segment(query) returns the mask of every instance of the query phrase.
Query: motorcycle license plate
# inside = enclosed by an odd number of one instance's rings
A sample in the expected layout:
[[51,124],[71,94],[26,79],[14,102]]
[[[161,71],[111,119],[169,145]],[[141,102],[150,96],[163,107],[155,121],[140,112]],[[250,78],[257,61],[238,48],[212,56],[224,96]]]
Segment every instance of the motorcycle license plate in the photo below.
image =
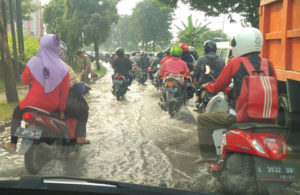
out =
[[19,127],[16,132],[15,135],[19,137],[21,137],[27,139],[38,139],[40,138],[42,134],[42,130],[38,129],[39,128],[33,127],[23,128]]
[[286,165],[279,161],[280,162],[268,160],[268,159],[257,158],[255,159],[256,167],[256,175],[258,180],[263,181],[295,181],[297,180],[295,167],[288,165]]

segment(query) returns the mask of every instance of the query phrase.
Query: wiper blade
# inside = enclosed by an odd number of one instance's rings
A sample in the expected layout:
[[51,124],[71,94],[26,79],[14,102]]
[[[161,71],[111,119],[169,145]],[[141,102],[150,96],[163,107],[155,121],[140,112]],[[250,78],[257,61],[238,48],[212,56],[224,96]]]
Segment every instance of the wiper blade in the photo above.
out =
[[79,185],[86,185],[91,186],[108,187],[119,187],[119,186],[117,182],[106,181],[93,179],[77,178],[71,177],[60,176],[56,177],[42,177],[44,183],[47,184],[60,184]]

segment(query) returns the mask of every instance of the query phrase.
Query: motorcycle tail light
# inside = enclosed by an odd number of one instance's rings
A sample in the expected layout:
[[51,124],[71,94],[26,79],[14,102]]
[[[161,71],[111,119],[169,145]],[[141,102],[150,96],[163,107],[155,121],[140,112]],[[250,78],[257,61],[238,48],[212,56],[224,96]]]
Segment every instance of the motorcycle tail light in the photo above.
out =
[[153,70],[152,69],[154,68],[150,67],[148,69],[149,72]]
[[185,75],[184,78],[187,79],[189,78],[189,75]]
[[122,76],[118,75],[117,74],[116,79],[120,80],[122,78],[120,77]]
[[138,69],[140,67],[136,66],[135,65],[135,69]]
[[168,81],[168,85],[169,87],[173,87],[174,85],[175,84],[171,81]]
[[28,113],[24,113],[23,116],[24,119],[27,120],[32,120],[34,117],[33,118],[32,114]]
[[270,149],[271,153],[277,157],[279,157],[286,154],[287,152],[287,148],[286,143],[283,142],[275,138],[266,138],[264,141],[265,145]]

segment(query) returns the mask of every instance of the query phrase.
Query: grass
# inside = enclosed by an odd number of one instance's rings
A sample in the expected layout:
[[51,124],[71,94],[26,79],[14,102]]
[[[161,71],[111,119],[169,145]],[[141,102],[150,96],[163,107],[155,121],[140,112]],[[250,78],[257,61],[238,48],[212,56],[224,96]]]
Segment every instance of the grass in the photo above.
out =
[[91,71],[99,76],[101,76],[105,74],[107,70],[106,66],[105,68],[100,62],[100,70],[92,70],[94,71]]
[[1,100],[0,103],[0,121],[6,121],[11,119],[13,111],[18,104],[17,102],[11,103],[7,103],[7,101],[5,100]]

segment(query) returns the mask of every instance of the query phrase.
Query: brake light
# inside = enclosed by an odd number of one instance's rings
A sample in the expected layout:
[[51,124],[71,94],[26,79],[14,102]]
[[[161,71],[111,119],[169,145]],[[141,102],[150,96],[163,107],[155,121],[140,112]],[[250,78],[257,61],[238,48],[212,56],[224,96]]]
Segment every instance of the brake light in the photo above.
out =
[[116,79],[120,80],[122,78],[120,77],[122,76],[118,75],[117,74]]
[[153,70],[152,69],[154,68],[150,67],[148,69],[149,72]]
[[189,78],[189,75],[185,75],[184,78],[187,79]]
[[168,85],[169,87],[173,87],[174,85],[175,84],[171,81],[168,81]]
[[135,65],[135,69],[138,69],[140,67],[136,66]]
[[266,138],[264,141],[265,145],[269,148],[273,155],[277,156],[275,157],[279,157],[281,156],[287,152],[285,148],[286,145],[287,144],[275,138]]
[[25,113],[24,112],[23,117],[25,120],[29,120],[33,119],[33,116],[29,113]]

